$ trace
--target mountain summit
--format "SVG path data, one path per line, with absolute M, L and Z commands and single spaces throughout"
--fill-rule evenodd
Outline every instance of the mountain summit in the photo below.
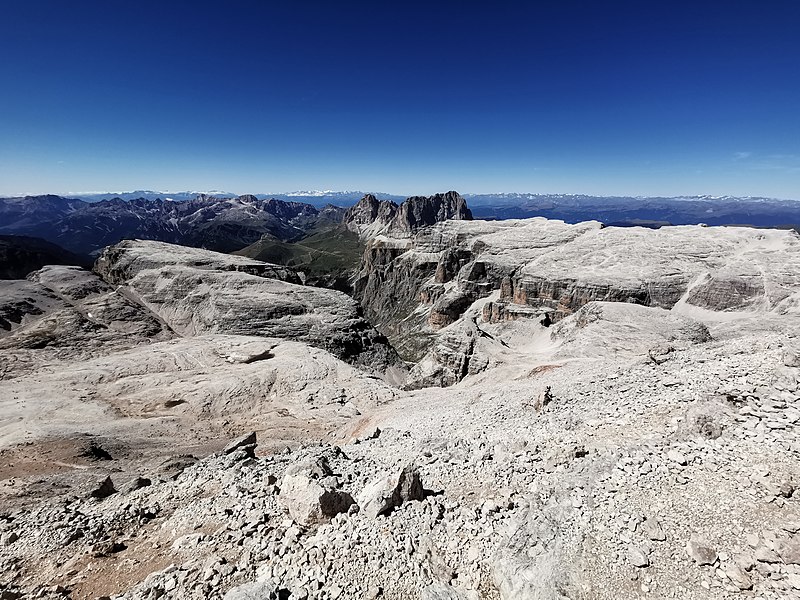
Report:
M 399 205 L 391 200 L 378 200 L 373 194 L 367 194 L 345 214 L 344 221 L 348 228 L 359 233 L 362 237 L 384 234 L 392 236 L 413 233 L 424 227 L 446 220 L 472 220 L 472 214 L 463 197 L 454 191 L 427 196 L 411 196 Z

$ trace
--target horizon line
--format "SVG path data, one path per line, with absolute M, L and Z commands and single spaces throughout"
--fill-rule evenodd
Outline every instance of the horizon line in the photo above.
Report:
M 138 192 L 167 195 L 174 194 L 185 194 L 208 195 L 221 198 L 232 197 L 239 197 L 247 195 L 280 196 L 295 195 L 299 197 L 309 197 L 317 194 L 321 196 L 337 194 L 366 194 L 394 196 L 408 198 L 426 194 L 402 194 L 387 192 L 352 190 L 296 190 L 281 192 L 248 192 L 243 194 L 227 191 L 218 190 L 198 191 L 190 190 L 164 191 L 140 188 L 127 191 L 48 192 L 40 193 L 5 193 L 0 197 L 7 198 L 19 198 L 51 195 L 73 199 L 78 199 L 82 196 L 111 195 L 124 195 Z M 605 194 L 562 192 L 522 192 L 496 191 L 494 192 L 455 192 L 462 196 L 496 196 L 507 195 L 530 196 L 560 196 L 575 197 L 582 196 L 596 198 L 624 198 L 639 199 L 662 198 L 666 199 L 687 198 L 712 198 L 763 199 L 783 201 L 800 202 L 800 198 L 791 198 L 750 194 L 744 195 L 703 193 L 666 195 L 662 194 L 653 195 L 647 194 Z M 435 192 L 431 195 L 457 190 L 450 190 Z

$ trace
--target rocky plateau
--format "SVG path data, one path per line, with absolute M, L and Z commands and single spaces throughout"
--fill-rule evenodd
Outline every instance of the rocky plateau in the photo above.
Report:
M 453 192 L 396 203 L 366 196 L 341 218 L 365 246 L 352 282 L 353 295 L 305 285 L 305 273 L 294 268 L 160 241 L 126 240 L 104 248 L 92 267 L 46 265 L 19 279 L 0 281 L 0 598 L 226 599 L 549 600 L 664 598 L 775 600 L 800 596 L 800 237 L 794 231 L 719 227 L 615 228 L 591 221 L 574 224 L 540 218 L 505 221 L 474 221 L 463 199 Z

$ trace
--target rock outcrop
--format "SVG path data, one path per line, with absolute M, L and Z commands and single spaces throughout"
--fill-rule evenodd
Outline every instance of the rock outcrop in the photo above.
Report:
M 449 192 L 428 197 L 418 196 L 410 197 L 399 205 L 392 201 L 385 200 L 381 201 L 371 194 L 367 194 L 345 213 L 344 222 L 347 227 L 356 232 L 364 238 L 369 238 L 381 235 L 400 237 L 415 233 L 421 229 L 446 220 L 472 220 L 472 214 L 465 201 L 456 191 Z
M 376 373 L 403 369 L 401 361 L 386 339 L 363 318 L 358 303 L 341 292 L 298 285 L 298 275 L 291 269 L 236 256 L 148 241 L 127 241 L 105 249 L 94 268 L 107 281 L 123 286 L 127 293 L 160 317 L 174 331 L 183 336 L 192 336 L 207 333 L 226 333 L 298 340 L 323 349 L 337 357 Z
M 436 332 L 459 320 L 476 301 L 489 299 L 481 305 L 481 320 L 492 324 L 532 317 L 546 325 L 559 321 L 591 302 L 618 302 L 690 313 L 700 310 L 741 316 L 752 313 L 796 311 L 799 304 L 793 291 L 800 279 L 791 269 L 800 268 L 800 240 L 794 232 L 737 228 L 675 227 L 652 230 L 641 228 L 606 228 L 596 222 L 569 224 L 541 219 L 518 221 L 484 222 L 452 220 L 439 223 L 403 237 L 379 237 L 368 242 L 353 289 L 365 308 L 366 316 L 383 331 L 406 358 L 418 361 L 435 342 Z

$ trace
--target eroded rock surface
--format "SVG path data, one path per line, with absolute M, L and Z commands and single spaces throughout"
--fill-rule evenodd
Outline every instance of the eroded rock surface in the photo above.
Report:
M 326 350 L 337 357 L 377 373 L 402 368 L 402 363 L 386 339 L 363 318 L 358 303 L 341 292 L 299 285 L 298 275 L 290 269 L 242 257 L 148 241 L 127 241 L 106 249 L 99 258 L 95 268 L 100 275 L 118 285 L 165 321 L 174 331 L 183 336 L 217 333 L 283 338 L 301 341 Z
M 0 378 L 9 377 L 35 370 L 48 360 L 67 360 L 100 356 L 155 341 L 167 340 L 175 336 L 174 332 L 153 313 L 92 273 L 79 267 L 61 266 L 48 266 L 30 274 L 28 280 L 0 281 Z
M 529 318 L 548 324 L 559 321 L 592 301 L 626 303 L 677 311 L 701 320 L 715 313 L 723 320 L 765 313 L 783 314 L 797 311 L 800 258 L 800 240 L 794 232 L 740 228 L 673 227 L 651 230 L 640 228 L 605 228 L 595 222 L 573 224 L 537 219 L 515 221 L 445 221 L 401 238 L 376 237 L 368 243 L 354 288 L 365 307 L 366 316 L 385 333 L 403 355 L 417 362 L 435 343 L 436 332 L 456 322 L 481 300 L 481 322 L 503 322 Z

